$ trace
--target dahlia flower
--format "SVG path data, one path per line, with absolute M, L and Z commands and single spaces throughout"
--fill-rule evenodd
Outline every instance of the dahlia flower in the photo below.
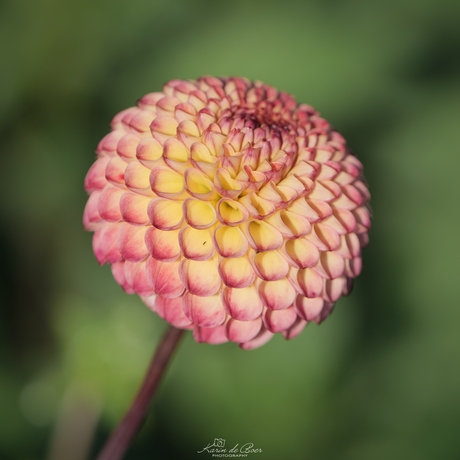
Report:
M 340 296 L 350 294 L 353 279 L 361 272 L 361 248 L 367 244 L 370 225 L 369 194 L 362 173 L 362 164 L 349 150 L 344 139 L 311 106 L 297 103 L 293 97 L 265 84 L 240 78 L 203 77 L 195 81 L 172 80 L 165 85 L 162 92 L 148 94 L 140 99 L 136 106 L 120 112 L 111 123 L 112 131 L 99 142 L 96 160 L 86 176 L 85 187 L 90 194 L 84 213 L 84 227 L 93 232 L 93 249 L 99 264 L 111 264 L 113 276 L 126 292 L 138 294 L 146 305 L 177 329 L 191 329 L 196 342 L 220 343 L 232 340 L 245 349 L 260 347 L 279 331 L 287 340 L 297 336 L 310 321 L 319 323 L 329 315 Z

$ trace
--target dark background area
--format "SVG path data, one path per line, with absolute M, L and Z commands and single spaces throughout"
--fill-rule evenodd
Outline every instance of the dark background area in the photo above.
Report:
M 311 325 L 295 340 L 287 342 L 278 336 L 257 351 L 241 351 L 234 343 L 217 346 L 195 344 L 187 334 L 158 393 L 151 414 L 126 459 L 184 459 L 210 457 L 196 453 L 216 438 L 225 438 L 228 448 L 250 442 L 264 451 L 247 458 L 334 460 L 454 460 L 460 457 L 460 355 L 459 248 L 460 2 L 445 0 L 367 1 L 363 0 L 265 1 L 133 0 L 129 2 L 101 0 L 12 0 L 0 2 L 0 153 L 1 157 L 0 248 L 0 458 L 7 460 L 82 460 L 95 454 L 129 404 L 143 376 L 153 350 L 166 325 L 135 297 L 124 294 L 107 267 L 98 267 L 91 250 L 91 235 L 83 231 L 81 219 L 86 199 L 82 181 L 95 156 L 95 146 L 109 130 L 110 118 L 148 92 L 157 91 L 171 78 L 193 79 L 203 75 L 235 75 L 261 80 L 295 96 L 299 102 L 310 103 L 341 132 L 364 165 L 372 196 L 373 220 L 369 246 L 364 252 L 364 270 L 349 298 L 339 300 L 335 313 L 319 327 Z

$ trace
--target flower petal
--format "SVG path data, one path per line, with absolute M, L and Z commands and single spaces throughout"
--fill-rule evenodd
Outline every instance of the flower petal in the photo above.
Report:
M 262 318 L 257 318 L 251 321 L 240 321 L 233 318 L 230 318 L 226 325 L 226 333 L 228 340 L 238 343 L 242 343 L 247 342 L 255 338 L 260 331 L 262 326 Z
M 342 277 L 330 280 L 326 280 L 324 288 L 324 292 L 323 295 L 326 300 L 332 302 L 332 303 L 337 301 L 343 293 L 346 287 L 346 277 L 342 276 Z
M 224 343 L 228 341 L 226 334 L 225 325 L 220 325 L 220 326 L 208 328 L 195 326 L 193 330 L 193 334 L 194 340 L 198 343 L 220 344 Z
M 197 261 L 210 259 L 214 253 L 214 246 L 212 236 L 209 230 L 200 230 L 188 227 L 180 229 L 179 238 L 179 243 L 184 257 Z
M 249 341 L 240 344 L 240 347 L 245 350 L 250 350 L 255 349 L 260 347 L 266 343 L 275 335 L 264 327 L 263 326 L 261 330 L 259 333 L 256 337 Z
M 298 270 L 297 279 L 298 283 L 303 293 L 307 297 L 312 298 L 320 296 L 322 292 L 323 286 L 323 279 L 317 272 L 310 268 L 302 269 Z
M 345 268 L 344 259 L 336 252 L 323 252 L 320 257 L 321 267 L 323 268 L 327 278 L 334 279 L 340 277 L 344 272 Z
M 111 266 L 111 270 L 115 280 L 122 287 L 125 292 L 129 294 L 133 294 L 134 292 L 130 284 L 126 281 L 124 264 L 125 266 L 125 261 L 120 261 L 122 262 L 117 262 L 112 264 Z
M 308 268 L 312 267 L 316 265 L 319 259 L 320 254 L 316 246 L 308 240 L 304 238 L 297 238 L 299 239 L 291 240 L 287 241 L 285 246 L 286 252 L 289 256 L 294 266 L 301 268 Z
M 131 288 L 134 292 L 141 296 L 148 296 L 153 295 L 153 291 L 147 279 L 146 270 L 146 261 L 138 262 L 125 261 L 124 266 L 124 270 L 126 282 Z
M 182 206 L 180 202 L 160 198 L 151 200 L 148 207 L 148 212 L 149 218 L 153 226 L 161 230 L 170 230 L 180 227 L 183 221 L 183 213 Z
M 167 298 L 157 295 L 155 295 L 150 297 L 141 299 L 146 303 L 146 305 L 158 314 L 162 318 L 175 327 L 180 329 L 189 328 L 192 323 L 184 314 L 182 306 L 182 297 L 174 298 Z
M 282 332 L 283 336 L 288 340 L 292 339 L 298 336 L 303 330 L 306 326 L 307 325 L 307 321 L 305 321 L 298 317 L 292 326 L 287 330 Z
M 152 257 L 160 261 L 169 262 L 176 260 L 180 254 L 180 248 L 178 238 L 179 230 L 162 231 L 150 226 L 145 233 L 145 243 Z
M 147 211 L 150 200 L 150 198 L 130 192 L 126 192 L 121 196 L 120 201 L 120 210 L 123 220 L 130 223 L 140 225 L 144 225 L 150 222 Z
M 235 227 L 223 226 L 216 229 L 214 237 L 216 248 L 220 255 L 224 257 L 240 257 L 246 253 L 248 249 L 248 242 L 246 238 L 239 228 Z
M 221 296 L 219 295 L 215 295 L 207 297 L 202 297 L 186 292 L 183 298 L 182 304 L 184 313 L 196 326 L 205 327 L 215 327 L 223 324 L 226 318 L 227 314 L 223 306 Z
M 263 304 L 260 298 L 258 291 L 254 285 L 239 289 L 226 287 L 223 290 L 223 299 L 224 305 L 227 311 L 232 318 L 242 321 L 251 321 L 258 317 L 262 312 L 263 308 Z
M 122 194 L 123 196 L 124 191 L 110 186 L 106 186 L 103 190 L 99 198 L 98 203 L 98 211 L 100 215 L 103 219 L 107 221 L 112 222 L 120 221 L 122 217 L 120 209 L 120 201 Z
M 322 297 L 308 298 L 301 295 L 298 295 L 295 302 L 295 308 L 299 316 L 306 321 L 310 321 L 317 317 L 321 311 L 324 305 L 324 301 Z
M 275 281 L 263 281 L 260 285 L 259 289 L 260 295 L 264 303 L 269 309 L 278 310 L 287 308 L 293 303 L 296 297 L 296 292 L 295 290 L 287 279 L 282 279 Z
M 239 288 L 246 287 L 253 283 L 255 276 L 253 268 L 246 257 L 240 257 L 238 258 L 231 258 L 222 260 L 219 265 L 219 272 L 223 281 L 228 287 Z
M 155 293 L 166 298 L 175 298 L 181 296 L 185 289 L 185 287 L 179 276 L 179 262 L 162 262 L 150 257 L 147 259 L 146 272 L 147 278 L 150 285 Z
M 269 281 L 279 280 L 284 278 L 287 274 L 289 269 L 289 265 L 285 258 L 277 251 L 273 250 L 274 251 L 268 251 L 257 253 L 254 258 L 254 264 L 258 274 L 262 279 Z
M 205 297 L 214 295 L 220 290 L 222 282 L 218 271 L 216 262 L 213 260 L 200 261 L 185 259 L 183 259 L 180 264 L 179 273 L 183 283 L 188 291 L 192 294 Z
M 248 228 L 249 243 L 255 250 L 260 251 L 265 251 L 277 249 L 281 246 L 283 242 L 283 238 L 280 232 L 270 225 L 263 221 L 253 221 L 249 223 Z
M 99 264 L 112 263 L 118 262 L 122 260 L 122 256 L 118 247 L 118 232 L 121 224 L 105 225 L 96 231 L 93 236 L 93 251 Z
M 284 331 L 288 329 L 293 325 L 297 318 L 297 314 L 293 306 L 282 310 L 273 310 L 267 309 L 267 310 L 264 316 L 264 324 L 268 330 L 274 333 Z
M 214 208 L 210 203 L 196 199 L 187 199 L 184 203 L 183 207 L 185 220 L 192 227 L 196 229 L 203 229 L 211 227 L 215 223 L 216 219 L 216 212 Z
M 120 227 L 118 234 L 118 247 L 123 258 L 130 261 L 139 261 L 145 258 L 149 253 L 145 243 L 145 235 L 147 228 L 145 227 L 134 226 L 124 222 Z

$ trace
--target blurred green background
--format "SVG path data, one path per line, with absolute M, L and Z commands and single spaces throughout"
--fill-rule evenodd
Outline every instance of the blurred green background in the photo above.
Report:
M 108 132 L 111 117 L 172 78 L 193 79 L 203 75 L 238 75 L 267 82 L 319 110 L 345 137 L 363 163 L 372 194 L 374 218 L 370 244 L 364 253 L 364 270 L 350 298 L 340 300 L 333 315 L 322 326 L 311 325 L 290 343 L 277 336 L 258 351 L 246 352 L 231 344 L 216 346 L 195 344 L 189 334 L 183 341 L 156 398 L 148 420 L 126 459 L 184 459 L 209 457 L 196 453 L 216 438 L 225 438 L 228 448 L 250 442 L 264 451 L 247 458 L 334 460 L 460 459 L 460 317 L 458 232 L 459 228 L 460 62 L 460 2 L 445 0 L 343 0 L 285 1 L 137 0 L 4 0 L 0 4 L 0 153 L 1 157 L 0 268 L 0 458 L 7 460 L 82 460 L 94 456 L 131 401 L 165 325 L 135 297 L 124 294 L 112 278 L 109 267 L 98 267 L 91 251 L 91 235 L 82 231 L 81 216 L 86 199 L 82 181 L 95 156 L 96 143 Z

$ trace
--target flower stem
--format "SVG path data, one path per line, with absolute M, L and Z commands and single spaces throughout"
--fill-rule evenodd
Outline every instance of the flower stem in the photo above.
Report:
M 184 331 L 171 326 L 169 326 L 155 352 L 142 385 L 132 405 L 122 420 L 114 431 L 97 458 L 97 460 L 117 460 L 122 459 L 132 440 L 136 434 L 146 414 L 150 402 L 154 395 L 162 376 L 173 353 Z

